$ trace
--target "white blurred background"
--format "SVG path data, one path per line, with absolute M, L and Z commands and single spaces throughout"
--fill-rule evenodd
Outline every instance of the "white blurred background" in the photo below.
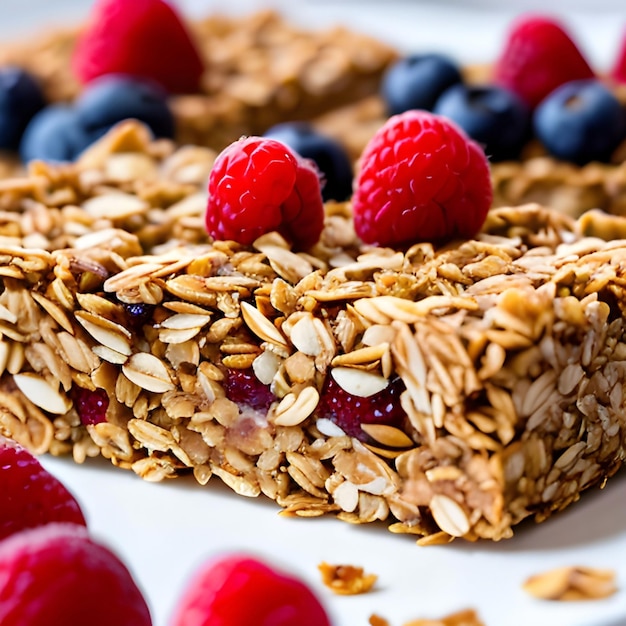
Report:
M 493 59 L 501 48 L 506 29 L 514 16 L 529 11 L 543 12 L 561 17 L 567 24 L 585 53 L 598 71 L 606 70 L 613 62 L 622 38 L 626 36 L 626 0 L 493 0 L 229 0 L 172 0 L 186 16 L 195 17 L 215 12 L 240 13 L 267 7 L 277 8 L 295 22 L 311 27 L 342 23 L 355 29 L 375 35 L 405 51 L 445 51 L 468 62 L 485 62 Z M 13 39 L 36 31 L 43 25 L 61 25 L 77 23 L 88 15 L 93 0 L 0 0 L 0 37 Z

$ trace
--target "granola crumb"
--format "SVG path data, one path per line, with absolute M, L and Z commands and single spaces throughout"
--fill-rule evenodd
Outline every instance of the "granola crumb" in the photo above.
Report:
M 373 588 L 378 578 L 376 574 L 367 574 L 362 567 L 350 565 L 333 565 L 323 562 L 317 566 L 322 576 L 322 582 L 335 593 L 339 595 L 355 595 L 370 592 Z M 382 622 L 375 623 L 374 625 L 384 626 Z
M 474 609 L 465 609 L 438 619 L 420 619 L 412 620 L 403 624 L 403 626 L 486 626 Z M 389 622 L 376 614 L 372 614 L 369 619 L 370 626 L 391 626 Z
M 600 569 L 582 566 L 567 566 L 546 571 L 529 577 L 522 586 L 525 591 L 536 598 L 555 601 L 579 601 L 603 599 L 611 596 L 618 590 L 615 581 L 615 571 L 608 569 Z

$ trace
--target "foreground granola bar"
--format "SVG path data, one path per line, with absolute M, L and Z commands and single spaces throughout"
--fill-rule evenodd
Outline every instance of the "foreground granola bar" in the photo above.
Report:
M 243 496 L 267 495 L 289 515 L 316 516 L 330 513 L 352 523 L 386 520 L 391 531 L 416 534 L 422 543 L 445 542 L 455 537 L 500 539 L 511 536 L 513 525 L 530 516 L 539 521 L 575 502 L 588 487 L 603 486 L 624 462 L 626 435 L 623 389 L 626 376 L 625 308 L 626 220 L 592 212 L 576 220 L 537 205 L 493 210 L 478 238 L 440 249 L 420 243 L 405 252 L 358 245 L 353 232 L 349 204 L 328 204 L 324 236 L 311 253 L 294 254 L 280 237 L 271 233 L 247 247 L 228 242 L 210 243 L 202 229 L 206 178 L 214 156 L 209 149 L 150 142 L 143 128 L 130 123 L 120 127 L 71 166 L 32 165 L 28 177 L 3 181 L 0 190 L 0 333 L 0 430 L 39 453 L 72 454 L 77 463 L 98 454 L 146 479 L 157 480 L 191 472 L 202 485 L 215 476 Z M 402 427 L 363 425 L 364 438 L 348 437 L 333 421 L 316 413 L 323 381 L 330 375 L 350 394 L 383 387 L 398 375 L 405 386 L 400 399 L 406 418 Z M 266 415 L 227 399 L 224 382 L 229 370 L 250 368 L 277 396 Z M 79 409 L 82 395 L 92 393 L 107 410 L 103 420 Z

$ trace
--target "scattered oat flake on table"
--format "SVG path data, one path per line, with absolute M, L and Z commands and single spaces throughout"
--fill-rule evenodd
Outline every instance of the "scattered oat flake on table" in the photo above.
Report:
M 465 609 L 439 619 L 421 619 L 413 620 L 404 624 L 403 626 L 485 626 L 484 622 L 479 617 L 475 610 L 471 609 Z
M 366 574 L 362 567 L 347 565 L 333 565 L 323 562 L 317 566 L 322 576 L 322 582 L 334 592 L 340 595 L 354 595 L 364 593 L 371 591 L 378 578 L 376 574 Z M 380 626 L 384 626 L 381 621 Z
M 614 594 L 618 590 L 615 581 L 615 574 L 613 570 L 576 566 L 570 566 L 553 569 L 530 577 L 523 583 L 523 589 L 531 595 L 537 598 L 549 600 L 568 601 L 593 600 L 606 598 Z
M 481 620 L 475 610 L 471 609 L 465 609 L 439 619 L 418 619 L 407 622 L 402 626 L 485 626 L 484 622 Z M 387 620 L 375 614 L 369 617 L 370 626 L 391 626 Z

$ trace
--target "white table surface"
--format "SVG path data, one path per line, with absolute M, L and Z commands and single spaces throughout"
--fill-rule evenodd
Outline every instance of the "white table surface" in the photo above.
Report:
M 44 458 L 43 463 L 69 486 L 83 506 L 92 532 L 115 549 L 131 568 L 152 607 L 155 626 L 166 626 L 173 607 L 192 572 L 209 557 L 225 550 L 246 549 L 277 562 L 307 580 L 318 592 L 331 613 L 335 626 L 367 626 L 369 616 L 375 612 L 389 619 L 392 626 L 420 617 L 437 617 L 464 607 L 475 607 L 488 626 L 626 626 L 626 477 L 622 471 L 602 492 L 594 490 L 566 512 L 541 525 L 523 525 L 514 539 L 495 544 L 457 542 L 445 547 L 417 548 L 411 538 L 392 535 L 382 527 L 354 527 L 331 519 L 295 520 L 279 517 L 273 503 L 235 496 L 213 480 L 204 488 L 183 479 L 156 485 L 145 483 L 131 474 L 98 461 L 77 468 L 67 459 Z M 471 62 L 487 62 L 498 53 L 510 18 L 528 8 L 543 8 L 542 2 L 438 1 L 371 2 L 362 0 L 286 0 L 273 3 L 294 21 L 314 26 L 340 22 L 385 39 L 406 51 L 440 50 Z M 626 35 L 626 9 L 623 1 L 554 0 L 551 11 L 565 18 L 595 67 L 601 71 L 612 64 L 621 36 Z M 519 584 L 530 574 L 568 564 L 615 568 L 620 591 L 607 601 L 586 603 L 546 603 L 531 599 L 522 592 Z M 20 33 L 30 33 L 48 23 L 61 24 L 85 18 L 92 3 L 85 0 L 0 0 L 0 37 L 15 37 Z M 315 566 L 321 561 L 361 565 L 380 577 L 376 592 L 354 597 L 335 597 L 322 586 Z M 188 16 L 203 15 L 213 10 L 217 3 L 198 0 L 179 2 Z M 247 0 L 229 2 L 229 12 L 243 12 L 269 4 Z

